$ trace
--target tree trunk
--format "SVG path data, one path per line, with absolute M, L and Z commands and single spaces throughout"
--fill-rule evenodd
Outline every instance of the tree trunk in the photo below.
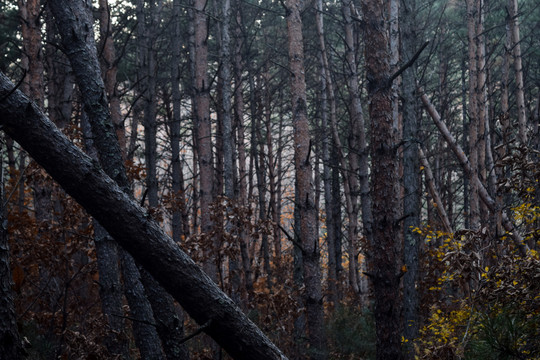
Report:
M 296 0 L 286 0 L 289 60 L 289 69 L 291 76 L 292 115 L 294 134 L 295 187 L 297 191 L 295 202 L 298 207 L 300 222 L 300 234 L 303 253 L 303 271 L 305 288 L 304 302 L 306 309 L 306 315 L 311 355 L 312 359 L 326 359 L 326 338 L 324 334 L 324 323 L 323 302 L 321 286 L 321 272 L 319 258 L 318 235 L 316 229 L 317 216 L 314 199 L 314 192 L 312 179 L 311 154 L 311 143 L 307 113 L 306 91 L 301 13 L 302 9 L 302 1 Z
M 400 340 L 401 332 L 400 319 L 402 309 L 400 295 L 400 266 L 402 259 L 398 233 L 400 226 L 396 215 L 399 205 L 397 169 L 398 163 L 396 129 L 394 125 L 390 76 L 391 66 L 390 42 L 387 23 L 383 21 L 387 2 L 383 0 L 363 0 L 362 5 L 363 15 L 366 20 L 365 33 L 365 42 L 366 76 L 368 82 L 369 111 L 372 127 L 370 152 L 373 165 L 372 169 L 373 223 L 373 241 L 371 245 L 371 268 L 367 270 L 371 273 L 375 303 L 374 313 L 377 339 L 377 359 L 403 359 Z
M 194 125 L 196 129 L 196 141 L 199 164 L 201 228 L 202 234 L 208 235 L 212 231 L 213 225 L 210 208 L 213 201 L 214 187 L 214 175 L 212 151 L 212 140 L 209 96 L 210 86 L 207 73 L 208 61 L 208 17 L 206 13 L 207 0 L 194 0 L 193 18 L 194 26 L 194 48 L 195 52 L 194 57 L 194 74 L 195 108 L 196 112 Z M 214 260 L 213 245 L 206 251 L 204 268 L 212 279 L 217 280 L 217 267 Z M 209 244 L 214 240 L 208 239 Z
M 320 105 L 321 117 L 322 146 L 323 180 L 326 223 L 326 239 L 328 250 L 328 273 L 327 282 L 329 301 L 335 307 L 338 303 L 339 297 L 337 283 L 336 263 L 337 261 L 335 248 L 336 238 L 334 221 L 335 217 L 333 213 L 333 205 L 336 200 L 332 196 L 332 182 L 330 163 L 330 144 L 332 140 L 332 134 L 328 122 L 328 103 L 327 88 L 328 84 L 323 55 L 320 55 L 321 63 L 321 73 L 320 77 L 321 85 Z M 316 4 L 318 28 L 322 26 L 322 0 L 318 0 Z
M 367 244 L 371 244 L 373 240 L 372 225 L 373 227 L 372 201 L 369 180 L 369 170 L 368 149 L 366 137 L 365 121 L 362 108 L 359 85 L 360 81 L 356 61 L 356 48 L 354 40 L 353 22 L 352 18 L 353 4 L 351 0 L 343 0 L 342 12 L 344 20 L 347 68 L 349 72 L 347 76 L 350 95 L 349 106 L 352 127 L 357 133 L 358 138 L 356 144 L 357 148 L 352 148 L 352 152 L 358 153 L 358 165 L 357 169 L 360 183 L 359 188 L 361 203 L 363 231 Z
M 404 276 L 403 283 L 404 326 L 403 337 L 408 340 L 407 353 L 412 359 L 414 351 L 411 341 L 418 336 L 419 325 L 419 296 L 418 291 L 420 251 L 421 240 L 412 229 L 420 225 L 421 194 L 419 170 L 419 124 L 417 110 L 417 98 L 415 93 L 416 71 L 414 65 L 404 71 L 402 76 L 401 93 L 403 124 L 403 216 L 404 265 L 408 268 Z M 407 63 L 415 54 L 417 45 L 416 16 L 417 11 L 415 0 L 402 2 L 400 20 L 402 56 L 402 62 Z
M 469 73 L 469 104 L 468 108 L 469 128 L 469 158 L 472 170 L 469 180 L 470 192 L 469 198 L 470 204 L 469 203 L 470 212 L 469 216 L 470 220 L 471 229 L 478 230 L 480 226 L 480 207 L 477 183 L 471 178 L 478 175 L 478 106 L 477 89 L 478 85 L 477 66 L 477 62 L 476 23 L 477 9 L 476 4 L 476 0 L 466 0 L 467 11 L 468 47 Z
M 4 190 L 4 178 L 3 143 L 0 149 L 0 188 L 0 360 L 16 360 L 23 359 L 23 351 L 17 325 L 17 317 L 15 312 L 14 301 L 13 279 L 10 262 L 10 254 L 7 229 L 7 218 L 4 206 L 5 201 Z
M 59 0 L 49 2 L 51 9 L 54 13 L 67 55 L 70 61 L 83 96 L 85 110 L 89 117 L 94 142 L 100 162 L 104 169 L 122 188 L 127 193 L 131 192 L 123 163 L 121 152 L 111 119 L 103 82 L 101 81 L 100 72 L 91 24 L 91 16 L 88 8 L 81 2 L 67 2 Z M 134 323 L 134 330 L 138 335 L 141 352 L 148 351 L 147 357 L 161 358 L 161 350 L 153 328 L 149 327 L 148 323 L 152 316 L 141 288 L 137 283 L 140 279 L 133 263 L 129 256 L 124 255 L 124 270 L 129 270 L 130 274 L 125 274 L 126 281 L 133 281 L 126 295 L 131 308 L 139 314 L 145 321 Z M 173 321 L 174 317 L 167 315 L 166 320 L 156 319 L 159 332 L 161 324 L 168 324 L 164 321 Z M 170 336 L 177 328 L 172 326 L 165 335 Z M 149 289 L 154 284 L 149 284 Z M 155 301 L 155 296 L 150 299 Z M 152 335 L 152 340 L 148 337 Z
M 205 332 L 214 338 L 234 359 L 287 359 L 242 312 L 180 248 L 165 233 L 158 224 L 148 218 L 146 211 L 135 203 L 123 190 L 101 170 L 100 165 L 84 154 L 64 136 L 26 96 L 17 90 L 13 91 L 14 86 L 5 75 L 0 73 L 0 111 L 3 115 L 0 121 L 4 131 L 25 148 L 32 157 L 50 173 L 52 177 L 92 215 L 127 251 L 163 285 L 198 323 L 205 326 Z
M 518 18 L 518 0 L 508 0 L 507 7 L 508 7 L 510 31 L 511 35 L 511 47 L 513 50 L 514 64 L 514 68 L 516 79 L 516 97 L 518 108 L 518 139 L 522 145 L 527 145 L 527 120 L 525 99 L 522 60 L 521 55 L 520 34 Z

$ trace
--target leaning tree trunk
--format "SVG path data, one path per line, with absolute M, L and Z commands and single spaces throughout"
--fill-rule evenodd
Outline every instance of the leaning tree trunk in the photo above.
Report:
M 363 15 L 366 20 L 365 29 L 365 42 L 366 76 L 368 82 L 369 111 L 371 122 L 371 140 L 370 150 L 372 162 L 372 176 L 373 240 L 371 246 L 371 267 L 369 271 L 372 283 L 375 303 L 374 313 L 377 339 L 376 348 L 376 359 L 399 359 L 403 357 L 400 338 L 401 332 L 400 320 L 402 308 L 400 296 L 400 281 L 401 245 L 398 240 L 399 224 L 397 217 L 397 210 L 399 205 L 397 169 L 398 163 L 396 130 L 394 126 L 390 66 L 391 57 L 388 24 L 381 20 L 385 18 L 386 0 L 363 0 L 362 5 Z
M 77 82 L 82 92 L 85 111 L 88 115 L 91 128 L 93 142 L 100 162 L 106 173 L 112 177 L 127 194 L 131 191 L 124 167 L 121 152 L 111 119 L 103 82 L 101 76 L 91 24 L 91 16 L 87 7 L 81 2 L 50 1 L 49 4 L 55 16 L 58 28 L 61 34 L 66 52 L 75 74 Z M 133 323 L 135 337 L 138 346 L 143 356 L 159 358 L 163 356 L 159 339 L 153 326 L 149 325 L 154 319 L 153 315 L 140 283 L 139 272 L 134 262 L 128 254 L 121 254 L 123 261 L 123 271 L 126 288 L 126 297 L 133 315 L 139 320 Z M 107 235 L 102 233 L 105 240 Z
M 306 309 L 309 342 L 313 359 L 326 359 L 326 338 L 324 334 L 324 323 L 323 302 L 321 284 L 321 272 L 319 260 L 318 234 L 316 232 L 317 215 L 315 205 L 312 179 L 311 152 L 311 143 L 307 113 L 307 107 L 301 11 L 303 2 L 298 0 L 286 0 L 289 60 L 289 69 L 291 76 L 292 115 L 294 132 L 295 186 L 297 191 L 295 197 L 295 203 L 298 208 L 300 221 L 299 233 L 301 238 L 303 263 L 303 270 L 305 289 L 304 302 Z
M 77 201 L 143 266 L 183 307 L 203 328 L 205 332 L 211 336 L 235 359 L 286 359 L 279 349 L 267 338 L 193 261 L 159 226 L 156 222 L 148 218 L 147 211 L 134 202 L 115 182 L 106 175 L 97 162 L 93 161 L 67 139 L 46 117 L 40 109 L 18 90 L 14 90 L 14 86 L 4 74 L 0 73 L 0 111 L 3 115 L 0 121 L 3 130 L 15 140 Z

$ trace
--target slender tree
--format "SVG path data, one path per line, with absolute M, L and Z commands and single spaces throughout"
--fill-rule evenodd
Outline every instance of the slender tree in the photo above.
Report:
M 298 208 L 300 226 L 299 231 L 302 246 L 303 272 L 305 287 L 304 303 L 306 308 L 306 316 L 311 354 L 312 359 L 326 359 L 326 339 L 324 332 L 321 281 L 320 258 L 316 226 L 317 216 L 314 199 L 313 178 L 311 160 L 312 142 L 310 138 L 307 108 L 303 42 L 301 13 L 303 9 L 303 2 L 298 0 L 287 0 L 285 4 L 287 13 L 287 19 L 289 62 L 289 69 L 291 73 L 291 87 L 292 115 L 294 132 L 295 186 L 296 190 L 295 203 Z

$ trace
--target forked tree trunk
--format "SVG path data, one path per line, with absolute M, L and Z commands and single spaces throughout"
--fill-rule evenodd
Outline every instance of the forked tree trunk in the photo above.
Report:
M 204 325 L 204 331 L 211 336 L 235 359 L 287 359 L 270 341 L 183 251 L 172 240 L 153 220 L 149 219 L 145 210 L 138 205 L 111 179 L 105 174 L 97 162 L 93 161 L 74 145 L 51 123 L 37 106 L 18 90 L 13 91 L 14 86 L 5 75 L 0 73 L 0 111 L 3 115 L 0 120 L 3 130 L 21 145 L 72 196 L 116 239 L 118 243 L 131 253 L 135 259 L 157 279 L 164 288 L 168 290 L 198 324 Z

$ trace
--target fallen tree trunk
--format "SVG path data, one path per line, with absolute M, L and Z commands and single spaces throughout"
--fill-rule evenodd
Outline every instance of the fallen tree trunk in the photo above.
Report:
M 13 90 L 14 86 L 6 76 L 0 72 L 0 125 L 5 132 L 16 141 L 76 200 L 111 234 L 120 245 L 126 250 L 166 289 L 199 324 L 205 324 L 204 331 L 214 339 L 235 359 L 286 359 L 279 349 L 242 312 L 218 287 L 203 271 L 150 217 L 147 212 L 122 191 L 115 182 L 105 174 L 98 163 L 90 158 L 64 136 L 33 102 L 18 90 Z

